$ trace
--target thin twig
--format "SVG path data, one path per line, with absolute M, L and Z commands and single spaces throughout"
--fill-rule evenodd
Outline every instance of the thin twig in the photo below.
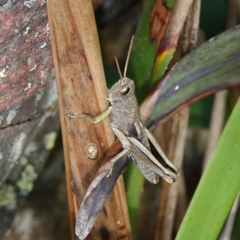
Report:
M 155 239 L 157 240 L 162 239 L 166 240 L 171 239 L 172 234 L 172 230 L 174 222 L 174 218 L 177 201 L 179 186 L 180 186 L 178 181 L 170 186 L 170 185 L 164 182 L 162 184 L 161 192 L 161 196 L 159 204 L 157 228 L 156 227 Z M 171 122 L 171 134 L 169 144 L 168 154 L 167 155 L 172 162 L 181 168 L 183 158 L 183 154 L 185 142 L 189 111 L 187 107 L 179 113 L 174 116 L 169 122 Z
M 208 136 L 207 148 L 206 149 L 203 164 L 203 170 L 204 170 L 217 144 L 222 132 L 225 116 L 226 100 L 227 96 L 227 92 L 228 91 L 224 90 L 215 94 L 214 101 L 211 118 L 209 131 Z
M 219 240 L 226 240 L 231 239 L 232 231 L 234 223 L 235 218 L 237 213 L 238 207 L 239 209 L 240 198 L 240 194 L 238 194 L 235 200 L 230 213 L 228 217 L 227 221 L 222 231 L 220 237 L 219 235 Z

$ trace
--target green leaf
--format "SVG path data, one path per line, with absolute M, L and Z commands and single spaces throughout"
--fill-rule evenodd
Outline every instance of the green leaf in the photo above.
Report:
M 169 115 L 175 110 L 183 105 L 187 102 L 190 102 L 217 90 L 240 84 L 240 46 L 239 42 L 240 38 L 240 27 L 238 26 L 220 35 L 206 43 L 202 44 L 199 48 L 185 56 L 174 68 L 168 81 L 162 91 L 162 93 L 147 123 L 150 126 Z
M 172 9 L 174 7 L 176 0 L 166 0 L 165 3 L 168 8 Z
M 142 101 L 148 92 L 149 88 L 146 84 L 150 77 L 153 66 L 155 60 L 156 50 L 156 43 L 151 42 L 150 35 L 150 23 L 149 25 L 151 13 L 154 2 L 154 0 L 149 0 L 147 2 L 137 28 L 135 35 L 134 43 L 128 69 L 128 76 L 135 81 L 136 90 L 136 94 L 140 103 Z
M 176 240 L 199 240 L 204 239 L 213 240 L 217 239 L 219 234 L 226 219 L 233 203 L 240 189 L 240 163 L 239 159 L 240 153 L 240 100 L 239 100 L 233 111 L 223 132 L 220 140 L 201 179 L 196 191 L 185 216 L 177 236 Z
M 171 60 L 176 49 L 175 47 L 171 47 L 173 48 L 165 49 L 163 50 L 165 51 L 160 52 L 156 59 L 156 61 L 154 66 L 152 75 L 151 80 L 151 87 L 154 87 L 160 79 L 161 79 L 165 72 Z
M 127 199 L 129 212 L 129 216 L 132 230 L 133 234 L 135 231 L 135 226 L 137 215 L 139 209 L 140 201 L 140 195 L 141 195 L 144 183 L 144 178 L 142 173 L 140 169 L 132 163 L 128 164 L 128 168 L 126 171 L 126 176 L 124 176 L 127 194 Z

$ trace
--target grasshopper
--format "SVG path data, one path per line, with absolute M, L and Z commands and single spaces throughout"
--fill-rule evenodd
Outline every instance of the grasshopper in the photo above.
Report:
M 124 75 L 122 75 L 117 59 L 115 58 L 120 78 L 108 91 L 108 99 L 111 105 L 111 106 L 97 117 L 93 118 L 87 114 L 73 115 L 67 114 L 68 117 L 73 118 L 83 118 L 94 124 L 96 124 L 102 121 L 110 115 L 111 127 L 117 138 L 121 141 L 123 148 L 121 152 L 111 159 L 111 162 L 109 172 L 107 176 L 110 177 L 112 173 L 112 170 L 116 161 L 126 154 L 133 159 L 134 164 L 138 165 L 146 179 L 155 184 L 159 181 L 159 176 L 160 176 L 169 183 L 175 182 L 178 176 L 179 169 L 172 163 L 168 159 L 162 150 L 157 141 L 152 134 L 142 123 L 138 103 L 135 94 L 135 86 L 134 81 L 126 77 L 126 73 L 133 42 L 133 37 L 130 44 L 130 45 L 124 70 Z

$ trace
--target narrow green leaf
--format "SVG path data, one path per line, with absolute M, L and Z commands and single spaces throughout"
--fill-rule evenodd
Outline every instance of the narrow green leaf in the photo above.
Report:
M 240 100 L 239 100 L 233 111 L 223 132 L 220 140 L 202 177 L 192 200 L 183 221 L 177 236 L 175 240 L 200 240 L 204 239 L 213 240 L 217 239 L 219 234 L 226 219 L 233 203 L 240 189 L 240 163 L 239 159 L 240 153 Z
M 165 3 L 167 7 L 172 9 L 174 7 L 176 0 L 166 0 Z
M 136 89 L 136 93 L 137 97 L 140 102 L 144 99 L 149 90 L 148 86 L 146 84 L 150 77 L 153 66 L 155 60 L 156 50 L 156 43 L 151 42 L 150 35 L 150 19 L 152 8 L 155 0 L 149 0 L 146 4 L 137 28 L 135 35 L 134 43 L 128 69 L 128 76 L 135 81 Z
M 165 49 L 163 52 L 160 52 L 156 59 L 155 65 L 154 66 L 152 75 L 151 80 L 151 87 L 154 87 L 160 79 L 161 79 L 165 72 L 171 60 L 176 49 L 177 48 L 173 47 L 169 49 Z
M 143 188 L 144 182 L 144 178 L 142 173 L 139 168 L 132 163 L 128 165 L 127 174 L 128 172 L 127 178 L 124 178 L 125 180 L 126 189 L 127 193 L 127 199 L 129 212 L 129 216 L 132 230 L 133 234 L 135 231 L 135 226 L 137 214 L 139 209 L 140 201 L 140 196 Z

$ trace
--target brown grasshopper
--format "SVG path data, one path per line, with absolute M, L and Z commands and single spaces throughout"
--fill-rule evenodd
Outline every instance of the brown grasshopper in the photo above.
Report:
M 109 170 L 108 177 L 111 176 L 114 163 L 124 155 L 126 154 L 134 160 L 134 164 L 138 165 L 146 179 L 155 184 L 159 181 L 159 176 L 160 176 L 169 183 L 175 182 L 178 176 L 179 169 L 172 163 L 168 159 L 162 150 L 157 141 L 148 129 L 144 127 L 140 117 L 139 106 L 135 94 L 135 86 L 134 81 L 126 77 L 127 66 L 133 42 L 133 38 L 132 38 L 129 49 L 125 66 L 123 78 L 122 76 L 117 59 L 115 58 L 120 77 L 120 80 L 115 83 L 108 92 L 108 99 L 111 104 L 111 106 L 97 117 L 93 118 L 87 114 L 73 115 L 66 114 L 69 118 L 84 118 L 92 123 L 96 124 L 102 121 L 110 115 L 111 127 L 116 136 L 121 142 L 124 149 L 111 160 L 111 166 Z

